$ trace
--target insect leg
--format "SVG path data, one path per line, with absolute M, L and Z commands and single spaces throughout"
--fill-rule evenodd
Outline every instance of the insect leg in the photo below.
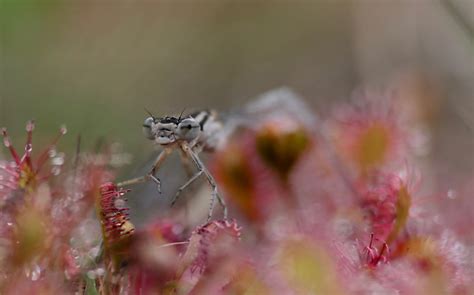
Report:
M 178 190 L 175 195 L 171 203 L 172 207 L 177 201 L 179 197 L 183 190 L 198 178 L 203 172 L 204 171 L 200 170 L 196 173 L 193 172 L 193 168 L 191 165 L 190 157 L 189 155 L 185 153 L 183 149 L 180 149 L 180 156 L 182 164 L 185 169 L 186 173 L 190 178 L 185 184 L 178 188 Z M 189 147 L 195 146 L 195 143 L 191 143 Z
M 208 217 L 208 221 L 211 219 L 215 201 L 216 198 L 223 209 L 224 219 L 227 219 L 227 207 L 224 200 L 220 196 L 217 189 L 217 185 L 213 177 L 209 172 L 197 155 L 187 144 L 182 144 L 181 147 L 184 152 L 192 159 L 198 170 L 198 171 L 202 171 L 205 175 L 212 189 L 212 195 L 209 212 Z
M 194 175 L 190 160 L 186 153 L 185 154 L 183 150 L 180 150 L 180 156 L 182 164 L 188 177 L 192 177 Z
M 156 172 L 161 165 L 164 161 L 169 155 L 172 151 L 172 149 L 170 148 L 164 148 L 158 156 L 150 172 L 143 176 L 128 180 L 121 182 L 116 185 L 121 186 L 126 186 L 144 182 L 151 180 L 157 184 L 159 193 L 161 193 L 161 182 L 155 175 Z
M 178 188 L 178 189 L 171 203 L 171 207 L 172 206 L 175 204 L 179 197 L 182 191 L 193 182 L 200 176 L 202 175 L 203 171 L 204 170 L 200 170 L 191 177 L 185 184 Z
M 117 186 L 122 187 L 131 185 L 140 183 L 145 182 L 149 179 L 147 174 L 144 176 L 143 176 L 127 180 L 117 183 Z

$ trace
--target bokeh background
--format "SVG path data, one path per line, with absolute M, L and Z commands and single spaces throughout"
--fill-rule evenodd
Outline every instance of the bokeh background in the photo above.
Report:
M 472 178 L 474 163 L 474 0 L 380 1 L 158 1 L 64 0 L 48 1 L 0 0 L 0 125 L 8 127 L 16 143 L 24 139 L 24 123 L 32 117 L 37 120 L 36 143 L 46 143 L 64 122 L 70 131 L 61 144 L 62 149 L 73 153 L 77 135 L 81 133 L 83 149 L 92 149 L 100 138 L 121 142 L 125 150 L 134 156 L 134 161 L 122 174 L 138 170 L 153 149 L 142 135 L 141 129 L 146 107 L 158 115 L 180 113 L 183 108 L 192 109 L 208 107 L 224 110 L 237 108 L 263 91 L 283 85 L 290 86 L 305 97 L 315 111 L 324 116 L 336 102 L 348 100 L 355 89 L 365 87 L 382 89 L 393 88 L 406 97 L 422 105 L 422 118 L 433 134 L 433 147 L 429 154 L 437 177 L 448 187 Z

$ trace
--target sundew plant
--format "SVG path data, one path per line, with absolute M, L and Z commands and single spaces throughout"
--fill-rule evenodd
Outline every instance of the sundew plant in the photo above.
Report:
M 421 155 L 431 145 L 429 132 L 415 114 L 418 106 L 410 104 L 395 92 L 359 91 L 347 103 L 335 104 L 325 113 L 316 114 L 288 89 L 280 90 L 278 99 L 272 99 L 272 92 L 246 106 L 242 116 L 234 121 L 220 147 L 211 153 L 205 163 L 228 207 L 228 219 L 223 218 L 222 209 L 217 206 L 209 221 L 206 213 L 192 220 L 186 216 L 196 206 L 208 207 L 212 192 L 205 190 L 206 197 L 196 200 L 199 190 L 192 186 L 182 204 L 189 202 L 188 206 L 167 208 L 143 225 L 134 225 L 130 218 L 131 210 L 127 203 L 127 195 L 141 184 L 124 187 L 116 176 L 119 170 L 127 170 L 125 155 L 108 146 L 96 151 L 61 151 L 61 136 L 68 136 L 63 126 L 49 145 L 36 147 L 33 137 L 35 122 L 26 123 L 26 138 L 10 138 L 7 128 L 2 130 L 6 157 L 0 161 L 0 294 L 463 294 L 474 294 L 474 262 L 472 232 L 473 182 L 445 191 L 439 191 L 424 173 L 428 165 Z M 143 192 L 135 198 L 161 198 L 157 190 Z

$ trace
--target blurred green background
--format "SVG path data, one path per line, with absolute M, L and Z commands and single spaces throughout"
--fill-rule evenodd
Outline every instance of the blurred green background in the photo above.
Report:
M 24 123 L 32 117 L 37 121 L 36 142 L 45 143 L 63 122 L 68 126 L 69 133 L 61 144 L 62 149 L 72 151 L 78 133 L 82 134 L 84 148 L 91 148 L 100 137 L 123 143 L 125 150 L 132 153 L 140 163 L 153 150 L 140 131 L 146 107 L 158 115 L 178 113 L 185 107 L 189 109 L 210 107 L 222 110 L 237 107 L 263 91 L 283 85 L 291 86 L 306 97 L 318 113 L 325 114 L 334 103 L 347 100 L 354 88 L 365 85 L 384 87 L 407 80 L 426 81 L 423 85 L 437 98 L 426 102 L 441 110 L 432 125 L 434 137 L 434 153 L 438 163 L 448 171 L 461 170 L 463 174 L 472 172 L 473 129 L 474 57 L 473 49 L 474 1 L 410 1 L 152 1 L 66 0 L 46 1 L 0 0 L 0 125 L 8 127 L 18 147 L 23 140 Z

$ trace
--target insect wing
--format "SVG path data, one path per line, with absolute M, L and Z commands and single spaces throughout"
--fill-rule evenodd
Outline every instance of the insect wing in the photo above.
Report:
M 290 125 L 294 126 L 295 124 L 304 126 L 310 130 L 314 130 L 315 126 L 318 126 L 318 118 L 311 110 L 302 97 L 295 92 L 290 88 L 286 87 L 282 87 L 271 90 L 260 95 L 254 100 L 245 105 L 243 109 L 228 114 L 223 128 L 218 135 L 218 149 L 224 147 L 227 140 L 229 138 L 240 129 L 258 129 L 264 124 L 271 122 L 277 122 L 283 128 Z
M 287 119 L 295 121 L 305 126 L 315 126 L 317 119 L 315 114 L 310 111 L 311 109 L 305 102 L 303 98 L 291 89 L 287 87 L 281 87 L 264 93 L 256 98 L 254 101 L 249 103 L 245 108 L 245 112 L 259 122 L 265 122 L 271 120 Z

